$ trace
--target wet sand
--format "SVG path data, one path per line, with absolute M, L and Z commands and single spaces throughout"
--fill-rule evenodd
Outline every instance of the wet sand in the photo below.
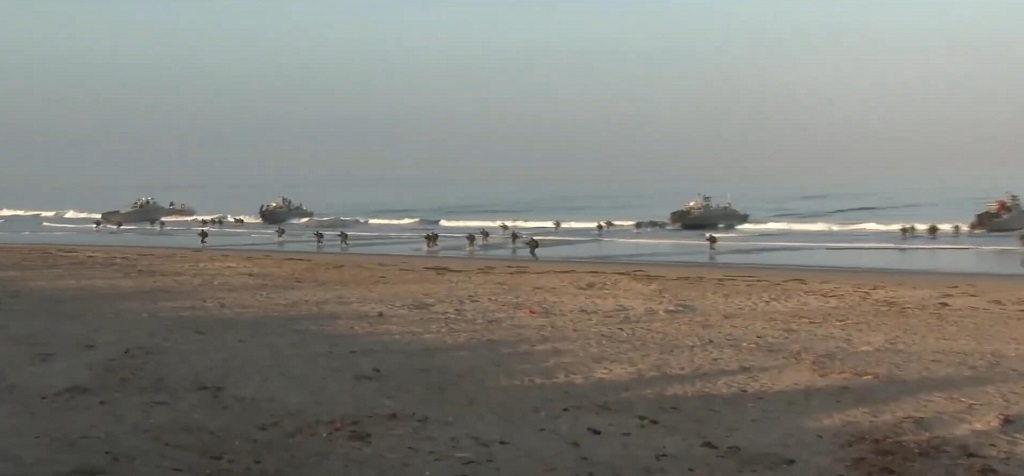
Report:
M 696 474 L 701 475 L 1001 475 L 1024 474 L 1024 291 L 1018 278 L 686 266 L 561 263 L 358 255 L 27 246 L 0 246 L 0 422 L 0 474 L 41 475 L 232 475 L 588 475 Z

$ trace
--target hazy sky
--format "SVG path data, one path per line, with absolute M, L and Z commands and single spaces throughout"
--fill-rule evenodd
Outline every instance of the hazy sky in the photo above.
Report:
M 522 184 L 538 178 L 579 183 L 735 175 L 745 180 L 838 181 L 859 176 L 909 176 L 926 171 L 945 181 L 970 175 L 1020 179 L 1024 131 L 1024 2 L 1012 1 L 585 1 L 267 1 L 11 0 L 0 3 L 0 188 L 24 189 L 44 180 L 172 180 L 198 184 L 211 174 L 234 173 L 252 183 L 319 181 L 381 181 L 453 177 Z

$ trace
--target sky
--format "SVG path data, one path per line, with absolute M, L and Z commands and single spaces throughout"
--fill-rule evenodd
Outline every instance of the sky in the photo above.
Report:
M 999 180 L 997 194 L 1019 180 L 1024 120 L 1024 28 L 1024 1 L 913 1 L 536 1 L 386 1 L 11 0 L 0 6 L 0 190 L 0 197 L 86 183 L 114 186 L 128 182 L 172 182 L 200 188 L 213 181 L 242 192 L 282 184 L 394 187 L 409 183 L 489 183 L 520 187 L 543 182 L 579 187 L 601 184 L 671 183 L 684 177 L 797 187 L 811 183 L 853 187 L 865 181 L 910 182 L 922 176 L 948 185 L 967 180 Z

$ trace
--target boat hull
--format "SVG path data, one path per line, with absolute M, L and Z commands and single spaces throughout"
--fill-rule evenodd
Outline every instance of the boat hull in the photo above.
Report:
M 171 216 L 194 216 L 196 212 L 193 208 L 182 205 L 178 207 L 150 207 L 132 210 L 114 210 L 105 212 L 101 214 L 100 220 L 109 223 L 116 223 L 149 222 L 158 221 Z
M 971 229 L 981 229 L 986 231 L 995 233 L 1002 232 L 1011 232 L 1024 230 L 1024 211 L 1017 210 L 1001 217 L 994 213 L 988 211 L 977 214 L 975 218 L 975 222 L 971 225 Z
M 733 228 L 745 224 L 749 221 L 749 214 L 739 213 L 716 213 L 692 214 L 685 210 L 679 210 L 670 214 L 669 224 L 673 227 L 690 230 L 702 230 L 724 228 Z
M 260 218 L 263 223 L 272 225 L 281 224 L 291 220 L 307 218 L 312 218 L 315 214 L 309 210 L 276 210 L 270 209 L 261 213 Z

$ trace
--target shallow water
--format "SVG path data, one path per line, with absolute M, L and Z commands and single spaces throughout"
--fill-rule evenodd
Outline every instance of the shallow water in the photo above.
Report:
M 539 258 L 634 262 L 679 262 L 855 268 L 1008 274 L 1024 274 L 1024 255 L 1014 234 L 964 234 L 954 237 L 948 230 L 955 224 L 965 225 L 975 213 L 1002 194 L 987 196 L 979 192 L 924 191 L 911 194 L 832 192 L 768 192 L 756 197 L 751 190 L 729 197 L 737 207 L 751 213 L 753 221 L 734 230 L 720 230 L 717 250 L 710 253 L 703 232 L 657 229 L 633 230 L 635 220 L 666 220 L 668 212 L 695 197 L 658 188 L 573 195 L 562 188 L 525 195 L 468 188 L 463 190 L 474 198 L 472 202 L 444 199 L 445 193 L 422 191 L 417 201 L 404 195 L 388 197 L 379 190 L 362 194 L 363 201 L 346 207 L 307 201 L 317 218 L 286 224 L 286 239 L 278 241 L 271 226 L 255 223 L 254 211 L 259 205 L 226 202 L 219 208 L 191 201 L 203 217 L 226 216 L 229 223 L 211 227 L 208 248 L 423 255 L 532 258 L 521 242 L 515 249 L 496 226 L 503 221 L 522 234 L 535 237 L 541 244 Z M 164 231 L 145 224 L 130 224 L 118 230 L 107 225 L 95 230 L 91 222 L 105 209 L 76 206 L 56 208 L 0 206 L 0 243 L 30 243 L 151 246 L 197 248 L 199 220 L 168 219 Z M 934 222 L 944 230 L 935 240 L 921 234 L 905 240 L 898 235 L 899 226 L 914 223 L 920 230 Z M 477 239 L 477 249 L 468 249 L 465 234 L 483 228 L 491 230 L 490 244 Z M 422 235 L 432 229 L 441 234 L 440 247 L 427 250 Z M 600 233 L 594 228 L 597 221 L 610 219 L 621 225 Z M 350 247 L 342 249 L 335 234 L 342 229 L 350 233 Z M 328 234 L 324 246 L 317 247 L 312 234 L 316 229 Z M 563 228 L 556 232 L 550 223 L 556 219 L 563 221 Z M 244 226 L 230 223 L 231 216 L 246 219 Z

